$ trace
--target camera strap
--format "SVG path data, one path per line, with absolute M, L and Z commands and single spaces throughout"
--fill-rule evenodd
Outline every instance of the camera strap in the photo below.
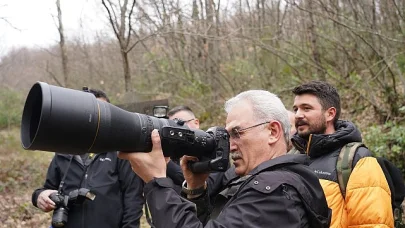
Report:
M 64 185 L 64 182 L 65 180 L 69 169 L 74 156 L 71 156 L 69 162 L 68 166 L 65 171 L 64 175 L 59 185 L 58 189 L 58 193 L 61 193 L 63 185 Z

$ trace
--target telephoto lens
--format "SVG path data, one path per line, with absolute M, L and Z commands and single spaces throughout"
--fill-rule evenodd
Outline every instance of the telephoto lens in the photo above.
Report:
M 198 129 L 190 129 L 185 125 L 169 119 L 155 117 L 133 112 L 129 112 L 111 104 L 97 99 L 93 94 L 87 92 L 49 85 L 43 82 L 37 82 L 31 87 L 24 106 L 21 125 L 21 139 L 23 148 L 29 150 L 37 150 L 55 152 L 63 154 L 70 154 L 79 155 L 87 153 L 100 153 L 116 151 L 127 152 L 150 152 L 152 148 L 151 133 L 154 129 L 159 130 L 164 157 L 179 158 L 184 155 L 193 156 L 206 163 L 195 170 L 207 171 L 205 167 L 215 170 L 222 171 L 226 170 L 226 166 L 222 166 L 228 161 L 229 149 L 228 134 L 224 128 L 214 127 L 206 132 Z M 165 110 L 161 108 L 158 113 L 163 115 Z

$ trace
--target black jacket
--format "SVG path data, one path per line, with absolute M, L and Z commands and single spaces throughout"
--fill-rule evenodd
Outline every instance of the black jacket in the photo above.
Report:
M 157 228 L 187 227 L 281 227 L 285 228 L 294 227 L 329 227 L 331 213 L 327 206 L 324 194 L 317 178 L 310 169 L 306 166 L 307 156 L 299 155 L 285 155 L 263 163 L 251 172 L 249 177 L 243 181 L 241 185 L 228 200 L 220 212 L 217 218 L 209 220 L 205 226 L 196 215 L 196 207 L 200 218 L 203 213 L 210 214 L 214 209 L 209 196 L 216 195 L 212 192 L 207 192 L 193 203 L 179 196 L 172 188 L 173 184 L 170 178 L 158 178 L 146 184 L 144 190 L 152 215 L 155 219 L 154 223 Z M 217 178 L 210 178 L 208 185 L 216 185 L 206 191 L 216 191 L 217 195 L 233 181 L 234 169 L 230 169 L 224 175 L 218 174 Z
M 129 162 L 118 158 L 116 152 L 97 154 L 85 164 L 82 161 L 79 156 L 56 154 L 51 163 L 48 169 L 46 181 L 43 187 L 34 191 L 32 195 L 32 204 L 37 207 L 37 200 L 40 193 L 45 190 L 50 189 L 57 190 L 66 171 L 67 173 L 62 189 L 63 194 L 67 195 L 73 190 L 80 188 L 87 188 L 96 195 L 94 201 L 87 200 L 81 205 L 75 205 L 71 207 L 68 213 L 68 221 L 65 227 L 84 228 L 92 227 L 103 228 L 116 228 L 121 227 L 130 228 L 140 227 L 140 221 L 144 199 L 142 194 L 143 182 L 131 169 Z M 69 168 L 70 159 L 71 163 Z
M 185 181 L 184 176 L 181 168 L 179 164 L 178 164 L 173 161 L 169 161 L 167 165 L 167 167 L 166 174 L 168 178 L 172 179 L 173 182 L 175 186 L 174 187 L 174 188 L 180 195 L 182 183 Z

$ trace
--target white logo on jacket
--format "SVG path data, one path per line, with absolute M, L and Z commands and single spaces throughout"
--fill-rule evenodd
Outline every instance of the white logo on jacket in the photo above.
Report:
M 315 170 L 313 171 L 317 174 L 323 175 L 327 175 L 330 176 L 331 174 L 332 173 L 320 170 Z
M 111 159 L 109 158 L 100 158 L 100 161 L 103 161 L 101 162 L 106 161 L 110 161 L 111 163 Z

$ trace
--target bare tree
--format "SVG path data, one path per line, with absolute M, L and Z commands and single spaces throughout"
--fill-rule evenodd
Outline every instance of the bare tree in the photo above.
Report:
M 6 24 L 14 29 L 19 30 L 17 31 L 21 31 L 20 29 L 16 27 L 9 21 L 7 17 L 1 16 L 0 17 L 0 21 L 2 21 L 6 23 Z M 8 6 L 4 4 L 5 5 L 0 5 L 0 8 L 5 8 Z
M 129 5 L 129 0 L 118 1 L 118 5 L 110 0 L 102 0 L 103 5 L 108 14 L 108 18 L 111 26 L 118 41 L 120 47 L 120 51 L 122 59 L 122 63 L 123 67 L 125 84 L 125 92 L 131 91 L 131 73 L 129 61 L 128 54 L 135 46 L 139 42 L 131 43 L 132 31 L 133 33 L 132 25 L 133 21 L 134 8 L 136 4 L 136 0 L 132 0 Z
M 315 22 L 313 13 L 309 10 L 309 18 L 307 27 L 309 35 L 310 42 L 311 44 L 312 56 L 314 61 L 317 66 L 317 72 L 318 76 L 321 80 L 325 81 L 325 75 L 323 71 L 321 60 L 321 56 L 319 51 L 317 35 L 316 30 L 316 22 Z M 309 9 L 313 9 L 313 0 L 307 0 L 307 8 Z
M 57 16 L 58 20 L 57 29 L 58 27 L 59 37 L 59 45 L 61 53 L 62 68 L 64 85 L 65 87 L 69 87 L 71 86 L 69 74 L 69 65 L 68 67 L 69 60 L 67 52 L 67 46 L 66 48 L 64 29 L 62 17 L 62 12 L 60 4 L 60 0 L 56 0 L 57 11 L 58 15 Z M 51 74 L 53 78 L 57 78 L 52 74 Z

